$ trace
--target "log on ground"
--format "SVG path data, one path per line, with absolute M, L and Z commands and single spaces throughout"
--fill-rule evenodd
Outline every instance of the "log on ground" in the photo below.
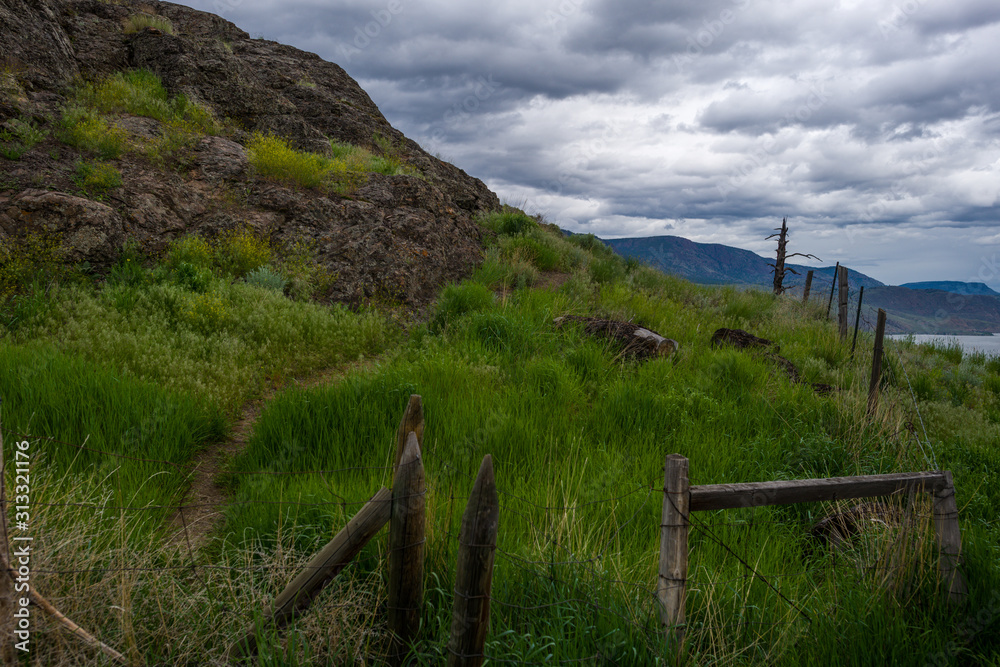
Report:
M 555 318 L 554 323 L 558 328 L 569 322 L 576 322 L 584 324 L 585 333 L 614 341 L 621 345 L 623 354 L 643 359 L 668 356 L 678 350 L 680 344 L 675 340 L 667 338 L 649 329 L 640 326 L 635 323 L 598 318 L 567 315 Z

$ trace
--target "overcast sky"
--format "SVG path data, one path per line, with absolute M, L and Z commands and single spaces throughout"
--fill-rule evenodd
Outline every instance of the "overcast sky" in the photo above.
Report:
M 494 3 L 442 0 L 187 0 L 183 4 L 220 14 L 248 32 L 311 51 L 344 67 L 366 90 L 392 124 L 430 151 L 479 177 L 505 200 L 567 228 L 608 238 L 670 234 L 773 254 L 773 242 L 763 239 L 787 215 L 791 231 L 790 250 L 818 255 L 826 266 L 838 261 L 890 284 L 931 279 L 985 282 L 1000 292 L 1000 2 L 992 0 L 510 0 Z

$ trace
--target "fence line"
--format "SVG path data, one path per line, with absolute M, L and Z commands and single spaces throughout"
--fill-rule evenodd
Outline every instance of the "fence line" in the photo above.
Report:
M 631 491 L 573 505 L 542 505 L 497 487 L 500 516 L 509 513 L 520 516 L 537 538 L 531 542 L 565 551 L 569 557 L 565 560 L 536 560 L 504 549 L 501 542 L 496 544 L 495 553 L 505 563 L 530 575 L 553 582 L 558 581 L 551 568 L 559 567 L 580 567 L 589 574 L 583 585 L 591 590 L 600 585 L 632 589 L 641 595 L 639 604 L 655 614 L 660 603 L 662 591 L 647 583 L 615 578 L 597 570 L 595 564 L 602 560 L 624 530 L 630 527 L 647 507 L 650 496 L 660 490 L 646 483 L 638 483 Z M 542 512 L 545 517 L 554 512 L 564 513 L 603 504 L 615 504 L 643 493 L 647 494 L 628 519 L 618 524 L 606 542 L 597 546 L 596 555 L 585 558 L 572 553 L 566 545 L 555 541 L 548 528 L 537 523 L 531 512 Z M 688 578 L 685 571 L 684 584 L 703 587 L 726 586 L 735 582 L 758 579 L 808 620 L 808 614 L 770 582 L 774 580 L 813 575 L 824 572 L 844 570 L 878 570 L 882 572 L 905 567 L 901 565 L 891 567 L 884 563 L 859 564 L 846 559 L 844 564 L 826 565 L 793 572 L 763 573 L 756 570 L 731 547 L 711 531 L 715 527 L 744 526 L 748 529 L 769 525 L 801 526 L 799 521 L 751 516 L 749 520 L 733 521 L 695 520 L 689 525 L 736 558 L 747 571 L 745 575 L 722 579 Z M 954 556 L 950 573 L 942 565 L 942 576 L 946 578 L 953 598 L 962 593 L 958 589 L 965 585 L 957 568 L 960 547 L 953 487 L 948 473 L 922 473 L 908 478 L 908 485 L 935 484 L 935 511 L 931 513 L 913 512 L 912 518 L 935 519 L 935 529 L 941 539 L 959 545 L 950 553 L 942 549 L 942 556 Z M 136 506 L 93 503 L 57 503 L 35 502 L 34 505 L 56 508 L 67 507 L 100 511 L 135 512 L 153 510 L 175 510 L 181 513 L 184 535 L 189 535 L 183 510 L 207 507 L 229 508 L 246 505 L 331 506 L 345 507 L 365 506 L 370 500 L 350 500 L 343 498 L 339 501 L 311 502 L 277 500 L 269 501 L 255 500 L 208 503 L 186 503 Z M 596 600 L 570 596 L 541 605 L 521 605 L 503 600 L 491 599 L 496 608 L 502 610 L 532 611 L 564 605 L 583 605 L 597 613 L 610 614 L 627 623 L 644 638 L 647 648 L 662 649 L 662 630 L 652 626 L 649 618 L 643 621 L 623 615 L 621 611 L 599 604 Z M 34 571 L 45 574 L 62 574 L 167 571 L 185 570 L 204 573 L 214 571 L 241 572 L 268 571 L 268 565 L 228 566 L 198 563 L 195 550 L 188 539 L 186 552 L 191 563 L 183 565 L 166 565 L 154 567 L 118 567 L 71 569 L 39 569 Z M 355 472 L 396 469 L 399 457 L 394 466 L 354 466 L 328 470 L 286 471 L 236 471 L 225 474 L 278 476 L 320 474 L 331 475 Z M 193 472 L 193 466 L 99 450 L 47 437 L 18 434 L 23 437 L 41 439 L 57 444 L 121 459 L 162 464 L 181 471 Z M 707 510 L 707 494 L 721 492 L 725 486 L 730 495 L 739 494 L 739 485 L 709 485 L 690 488 L 691 506 L 689 512 Z M 486 658 L 499 662 L 516 662 L 520 664 L 554 664 L 550 661 L 537 663 L 517 661 L 491 655 L 486 649 L 470 652 L 448 645 L 449 657 L 460 662 Z M 470 497 L 429 486 L 421 493 L 400 496 L 399 501 L 425 496 L 429 489 L 452 502 L 468 503 Z M 473 479 L 472 474 L 431 453 L 425 458 L 451 473 Z M 400 424 L 400 433 L 416 433 L 412 412 L 412 399 Z M 715 624 L 711 627 L 744 627 L 751 625 L 774 627 L 784 624 L 741 620 L 732 624 Z M 777 494 L 786 482 L 756 484 L 757 491 Z M 570 664 L 605 659 L 600 651 L 588 657 L 556 661 Z M 308 563 L 296 567 L 301 573 L 320 572 L 325 566 Z M 901 358 L 900 363 L 922 426 L 923 420 Z M 682 606 L 678 617 L 666 626 L 673 631 L 684 627 Z M 447 544 L 454 538 L 461 546 L 461 537 L 447 529 L 439 532 Z M 665 483 L 664 498 L 676 510 L 675 499 Z M 751 493 L 748 507 L 768 505 L 773 502 L 757 502 Z M 404 544 L 390 547 L 390 554 L 414 545 Z M 629 613 L 642 610 L 627 601 L 625 606 Z M 548 574 L 532 566 L 543 566 L 551 569 Z M 675 526 L 662 520 L 661 530 Z M 351 603 L 330 605 L 336 607 L 355 607 Z M 213 595 L 207 580 L 203 584 L 207 592 Z M 842 495 L 835 494 L 828 499 L 844 499 Z M 479 547 L 483 545 L 468 542 L 465 546 Z M 871 323 L 862 316 L 867 328 Z M 422 410 L 419 423 L 422 428 Z

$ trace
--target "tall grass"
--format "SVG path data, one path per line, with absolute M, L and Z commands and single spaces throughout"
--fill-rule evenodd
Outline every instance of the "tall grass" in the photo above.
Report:
M 691 532 L 686 651 L 690 664 L 740 665 L 985 663 L 997 656 L 1000 604 L 991 607 L 990 592 L 999 589 L 998 540 L 1000 401 L 991 364 L 963 363 L 930 347 L 889 347 L 888 377 L 875 415 L 866 415 L 868 357 L 862 352 L 851 358 L 819 310 L 765 293 L 704 288 L 622 261 L 591 236 L 564 238 L 528 216 L 509 210 L 479 220 L 495 232 L 483 266 L 466 282 L 446 288 L 423 324 L 414 322 L 407 340 L 395 339 L 380 316 L 294 303 L 279 292 L 221 278 L 211 243 L 192 240 L 173 246 L 163 267 L 136 274 L 124 270 L 101 291 L 60 288 L 50 313 L 18 331 L 19 353 L 30 359 L 54 340 L 84 368 L 102 364 L 101 379 L 85 390 L 100 394 L 113 382 L 154 382 L 221 415 L 258 393 L 263 379 L 371 355 L 394 345 L 380 363 L 356 367 L 336 382 L 312 388 L 291 387 L 263 407 L 244 450 L 230 462 L 224 481 L 231 495 L 226 520 L 200 558 L 221 568 L 201 569 L 202 578 L 159 570 L 139 595 L 125 595 L 141 580 L 116 573 L 117 599 L 102 592 L 101 603 L 127 610 L 115 618 L 101 606 L 83 615 L 149 663 L 216 659 L 259 602 L 264 601 L 390 477 L 396 425 L 410 394 L 422 395 L 426 422 L 422 452 L 427 472 L 427 595 L 422 642 L 410 656 L 417 665 L 446 661 L 458 526 L 479 462 L 489 452 L 494 458 L 502 509 L 487 653 L 498 661 L 641 665 L 669 663 L 655 601 L 664 456 L 675 451 L 689 458 L 692 485 L 923 470 L 932 458 L 956 475 L 970 603 L 964 610 L 942 605 L 927 506 L 902 499 L 892 510 L 914 518 L 873 523 L 837 549 L 811 536 L 813 522 L 845 505 L 769 507 L 695 515 Z M 285 638 L 268 633 L 262 643 L 266 664 L 379 663 L 388 645 L 383 611 L 386 544 L 378 537 Z M 639 363 L 577 326 L 554 327 L 552 319 L 571 312 L 634 321 L 681 342 L 674 357 Z M 807 381 L 830 383 L 840 389 L 826 396 L 790 379 L 766 357 L 711 347 L 710 334 L 720 326 L 745 328 L 777 343 Z M 119 551 L 89 556 L 102 565 L 125 557 L 153 565 L 179 563 L 176 547 L 159 550 L 127 526 L 130 515 L 118 518 Z M 42 410 L 72 438 L 95 432 L 107 412 L 68 411 L 51 393 L 16 399 Z M 558 287 L 534 288 L 513 278 L 530 270 L 538 280 L 558 271 L 570 274 Z M 50 585 L 70 598 L 95 583 L 54 574 Z M 88 556 L 81 537 L 73 543 L 59 569 Z M 52 544 L 68 529 L 53 514 Z M 969 626 L 971 610 L 996 609 Z M 65 498 L 82 498 L 80 490 L 58 487 Z M 178 460 L 203 441 L 177 449 Z M 111 529 L 81 522 L 80 531 Z

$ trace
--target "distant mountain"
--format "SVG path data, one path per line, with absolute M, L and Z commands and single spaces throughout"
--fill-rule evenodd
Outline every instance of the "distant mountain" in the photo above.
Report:
M 994 296 L 977 294 L 967 295 L 942 290 L 914 289 L 901 286 L 889 287 L 865 288 L 864 304 L 865 316 L 874 323 L 876 309 L 881 308 L 887 312 L 887 332 L 892 333 L 976 334 L 1000 332 L 1000 299 Z
M 773 279 L 770 264 L 774 259 L 767 259 L 751 251 L 720 244 L 707 244 L 694 242 L 678 236 L 658 236 L 656 237 L 613 239 L 603 241 L 622 256 L 640 259 L 669 274 L 678 275 L 698 284 L 726 284 L 756 286 L 771 286 Z M 808 270 L 814 270 L 813 288 L 814 292 L 830 288 L 835 266 L 817 268 L 793 264 L 788 264 L 800 275 L 788 274 L 784 285 L 791 287 L 804 284 Z M 852 288 L 884 286 L 883 283 L 857 271 L 849 270 L 849 282 Z
M 929 281 L 925 282 L 915 282 L 902 284 L 901 287 L 917 290 L 936 290 L 965 295 L 977 295 L 1000 296 L 1000 293 L 996 292 L 983 283 L 974 283 L 955 281 Z
M 887 313 L 887 332 L 894 333 L 972 334 L 1000 332 L 1000 295 L 981 283 L 965 283 L 954 281 L 940 281 L 913 283 L 898 287 L 891 287 L 855 270 L 849 270 L 852 303 L 849 308 L 852 319 L 856 308 L 857 288 L 864 285 L 864 314 L 869 324 L 875 322 L 877 309 L 882 307 Z M 772 285 L 771 260 L 750 251 L 721 244 L 703 244 L 673 235 L 655 237 L 613 239 L 603 241 L 622 256 L 640 259 L 669 274 L 674 274 L 700 284 L 738 285 L 768 289 Z M 829 294 L 835 267 L 814 268 L 813 294 Z M 800 275 L 788 275 L 785 285 L 800 292 L 809 267 L 791 264 Z

